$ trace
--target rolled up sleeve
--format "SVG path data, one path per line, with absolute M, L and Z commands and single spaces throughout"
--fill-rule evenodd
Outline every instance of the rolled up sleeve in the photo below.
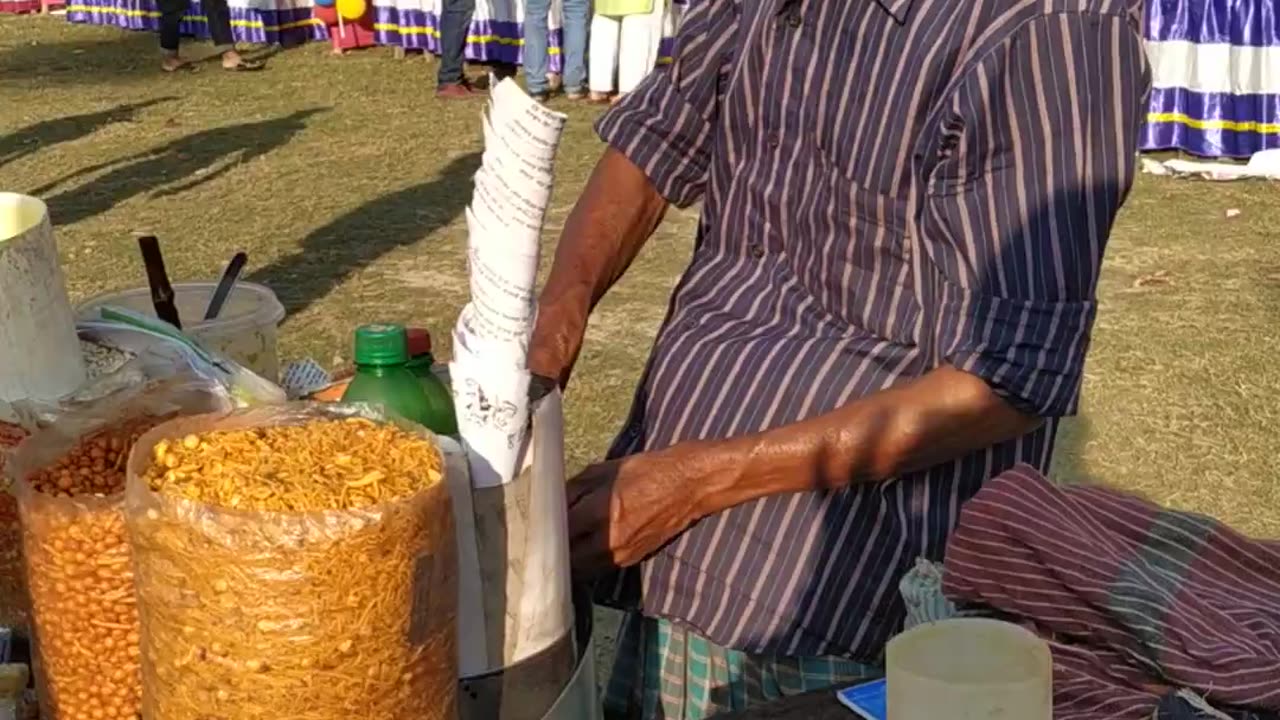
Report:
M 599 120 L 596 129 L 601 138 L 643 170 L 660 194 L 677 206 L 686 207 L 697 201 L 705 189 L 716 133 L 716 122 L 733 55 L 737 21 L 736 3 L 729 0 L 695 0 L 690 5 L 676 39 L 673 63 L 654 72 L 634 91 L 630 93 Z
M 1137 140 L 1149 79 L 1141 42 L 1124 17 L 1063 13 L 1032 21 L 990 50 L 961 79 L 940 115 L 920 227 L 923 249 L 937 276 L 938 350 L 944 362 L 983 378 L 997 393 L 1021 411 L 1043 418 L 1075 414 L 1096 310 L 1096 288 L 1104 249 L 1117 213 L 1133 183 Z

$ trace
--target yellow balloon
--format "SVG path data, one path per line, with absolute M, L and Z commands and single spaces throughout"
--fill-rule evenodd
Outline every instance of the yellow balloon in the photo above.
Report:
M 361 19 L 365 15 L 368 6 L 366 0 L 336 0 L 336 7 L 337 11 L 345 20 L 354 21 Z

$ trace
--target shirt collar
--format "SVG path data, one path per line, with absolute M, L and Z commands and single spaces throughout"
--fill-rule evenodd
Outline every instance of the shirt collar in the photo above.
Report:
M 905 23 L 907 19 L 908 13 L 914 0 L 876 0 L 880 5 L 900 23 Z

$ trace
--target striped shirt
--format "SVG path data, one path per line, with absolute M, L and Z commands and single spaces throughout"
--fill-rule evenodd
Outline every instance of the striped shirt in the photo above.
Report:
M 598 122 L 599 135 L 644 170 L 660 193 L 679 207 L 704 202 L 692 262 L 677 286 L 613 456 L 658 449 L 686 440 L 722 438 L 760 431 L 827 412 L 948 363 L 981 377 L 1017 408 L 1051 419 L 1074 413 L 1095 309 L 1095 284 L 1111 224 L 1133 181 L 1136 141 L 1148 80 L 1134 0 L 693 0 L 677 39 L 673 64 L 650 78 Z M 841 655 L 873 661 L 904 618 L 896 583 L 918 557 L 940 558 L 961 506 L 988 479 L 1020 462 L 1047 469 L 1057 425 L 1052 419 L 1038 432 L 922 472 L 844 490 L 769 497 L 705 518 L 650 559 L 605 586 L 603 599 L 681 623 L 729 648 L 782 655 Z
M 1152 717 L 1162 698 L 1181 688 L 1190 689 L 1233 717 L 1255 717 L 1238 709 L 1261 711 L 1260 717 L 1280 718 L 1280 542 L 1250 540 L 1207 516 L 1165 510 L 1147 501 L 1103 487 L 1056 488 L 1031 468 L 1019 466 L 986 485 L 963 510 L 958 528 L 948 545 L 943 590 L 953 600 L 987 606 L 1026 621 L 1051 642 L 1054 659 L 1054 717 L 1058 720 L 1104 720 Z

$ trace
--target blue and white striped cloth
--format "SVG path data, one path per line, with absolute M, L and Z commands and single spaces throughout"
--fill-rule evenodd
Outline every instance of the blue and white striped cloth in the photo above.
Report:
M 1275 0 L 1146 0 L 1145 32 L 1153 79 L 1148 122 L 1141 141 L 1143 150 L 1178 149 L 1209 157 L 1247 157 L 1260 150 L 1280 147 L 1280 3 Z
M 312 40 L 328 40 L 326 27 L 312 17 L 312 0 L 229 0 L 233 33 L 237 42 L 294 44 Z M 465 50 L 467 60 L 476 62 L 521 63 L 523 59 L 523 0 L 477 0 Z M 442 0 L 368 0 L 373 7 L 375 39 L 379 44 L 438 53 L 440 49 L 439 22 Z M 157 0 L 67 0 L 67 19 L 74 23 L 109 25 L 133 30 L 158 31 L 160 14 Z M 553 2 L 550 24 L 550 69 L 558 73 L 561 68 L 561 39 L 559 2 Z M 199 0 L 191 0 L 191 6 L 182 27 L 183 33 L 208 38 L 207 24 Z M 660 51 L 660 57 L 669 60 L 672 38 L 664 38 Z M 687 0 L 674 0 L 672 12 L 677 20 Z

